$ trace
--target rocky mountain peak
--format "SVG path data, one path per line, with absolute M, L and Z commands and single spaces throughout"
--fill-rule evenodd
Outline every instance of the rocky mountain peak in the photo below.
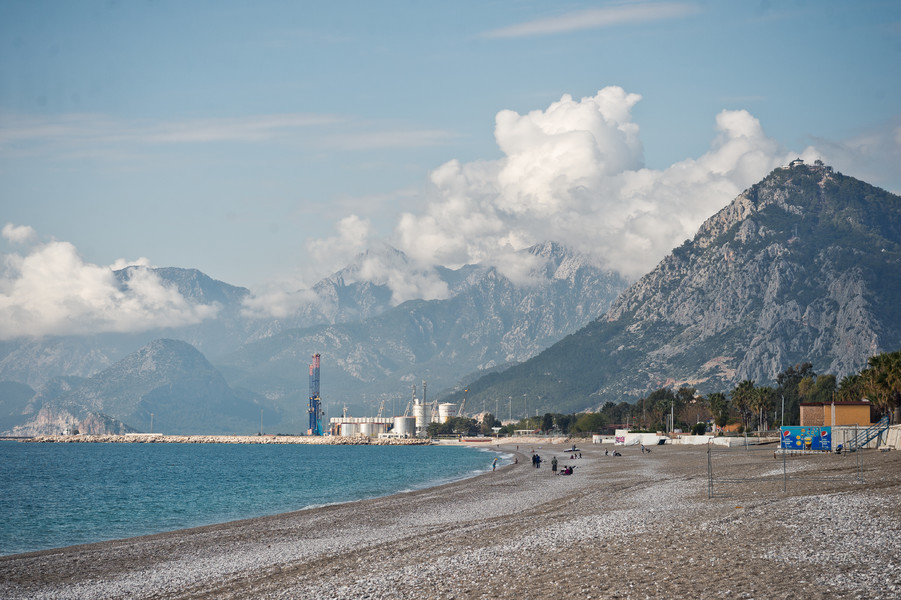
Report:
M 901 348 L 901 308 L 896 300 L 901 290 L 901 198 L 817 163 L 809 166 L 797 161 L 777 170 L 741 194 L 703 224 L 695 237 L 674 250 L 651 271 L 623 292 L 602 318 L 510 372 L 509 378 L 497 377 L 494 384 L 508 394 L 521 386 L 523 391 L 551 398 L 565 381 L 569 397 L 580 396 L 583 404 L 570 407 L 579 409 L 625 398 L 635 398 L 663 386 L 693 385 L 703 392 L 728 390 L 744 378 L 771 384 L 779 372 L 800 362 L 811 362 L 817 372 L 843 376 L 858 371 L 872 355 Z M 479 393 L 497 393 L 492 386 Z
M 739 223 L 743 223 L 768 206 L 775 206 L 790 214 L 802 217 L 806 207 L 792 202 L 811 189 L 811 183 L 822 194 L 828 183 L 841 175 L 834 172 L 831 166 L 824 165 L 818 161 L 810 166 L 797 159 L 791 165 L 777 168 L 762 180 L 738 196 L 724 208 L 704 222 L 693 240 L 699 247 L 704 248 L 716 242 L 717 238 Z

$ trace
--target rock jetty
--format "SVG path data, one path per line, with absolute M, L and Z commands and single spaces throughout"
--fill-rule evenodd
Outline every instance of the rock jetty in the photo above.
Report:
M 105 434 L 103 435 L 48 435 L 29 438 L 21 441 L 36 443 L 173 443 L 196 444 L 301 444 L 324 445 L 426 445 L 432 442 L 427 438 L 393 438 L 379 439 L 360 436 L 351 437 L 341 436 L 306 436 L 258 435 L 253 436 L 241 435 L 174 435 L 152 434 L 127 434 L 121 435 Z

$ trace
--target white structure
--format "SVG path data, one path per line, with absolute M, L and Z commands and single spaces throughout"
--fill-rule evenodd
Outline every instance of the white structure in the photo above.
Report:
M 335 435 L 340 435 L 346 437 L 357 437 L 362 436 L 373 437 L 377 437 L 381 434 L 387 432 L 389 428 L 393 426 L 394 422 L 393 418 L 363 417 L 334 417 L 330 419 L 330 431 Z
M 425 431 L 431 419 L 431 407 L 428 405 L 422 402 L 418 398 L 414 398 L 412 410 L 415 421 L 415 428 L 418 432 Z
M 401 416 L 396 416 L 394 419 L 394 423 L 392 433 L 400 437 L 414 437 L 416 432 L 416 422 L 415 417 Z
M 615 445 L 623 445 L 625 446 L 640 445 L 650 446 L 657 445 L 661 439 L 667 440 L 668 438 L 660 436 L 655 433 L 633 433 L 626 429 L 615 429 Z
M 452 417 L 456 416 L 454 409 L 456 405 L 452 403 L 442 403 L 438 405 L 438 413 L 437 418 L 434 420 L 439 423 L 445 423 L 449 421 Z

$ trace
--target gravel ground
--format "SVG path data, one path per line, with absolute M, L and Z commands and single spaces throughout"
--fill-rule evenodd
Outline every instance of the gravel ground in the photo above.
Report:
M 170 533 L 0 558 L 0 597 L 11 599 L 180 598 L 402 599 L 531 598 L 901 598 L 901 523 L 898 518 L 901 483 L 901 452 L 867 452 L 859 479 L 856 457 L 809 456 L 792 462 L 792 471 L 810 479 L 790 481 L 782 492 L 782 465 L 770 451 L 716 453 L 714 471 L 727 473 L 729 463 L 744 472 L 766 473 L 754 482 L 715 482 L 713 499 L 708 498 L 707 447 L 656 446 L 650 455 L 628 447 L 620 457 L 605 456 L 602 446 L 582 448 L 583 459 L 570 460 L 561 445 L 538 450 L 547 461 L 539 470 L 532 467 L 525 446 L 519 450 L 518 463 L 466 481 L 389 497 Z M 548 458 L 577 466 L 573 476 L 552 476 Z

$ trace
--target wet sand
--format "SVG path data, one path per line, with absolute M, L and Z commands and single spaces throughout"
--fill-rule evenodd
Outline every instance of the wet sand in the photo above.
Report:
M 604 456 L 603 446 L 582 446 L 582 459 L 571 460 L 561 445 L 538 449 L 545 460 L 540 469 L 532 468 L 526 445 L 519 448 L 519 463 L 462 482 L 389 497 L 169 533 L 0 558 L 0 598 L 74 598 L 457 598 L 888 598 L 901 596 L 901 452 L 866 452 L 858 481 L 856 457 L 809 457 L 792 462 L 792 468 L 811 479 L 781 484 L 782 460 L 774 460 L 772 450 L 714 455 L 715 473 L 729 479 L 736 473 L 769 478 L 746 482 L 717 481 L 709 499 L 706 447 L 657 446 L 647 455 L 635 447 L 622 449 L 623 457 Z M 550 456 L 577 467 L 573 476 L 551 475 Z

